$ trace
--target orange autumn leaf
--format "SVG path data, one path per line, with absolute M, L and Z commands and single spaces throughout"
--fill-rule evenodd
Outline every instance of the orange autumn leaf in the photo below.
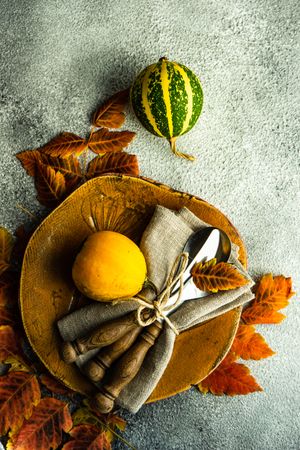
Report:
M 54 170 L 58 171 L 64 175 L 67 180 L 75 178 L 79 180 L 83 176 L 81 172 L 79 161 L 76 157 L 72 155 L 66 158 L 56 157 L 42 153 L 41 158 L 42 163 L 51 166 Z
M 80 182 L 82 181 L 83 177 L 80 166 L 79 161 L 76 157 L 71 155 L 67 158 L 63 158 L 55 157 L 48 155 L 42 155 L 42 160 L 43 164 L 49 166 L 57 172 L 61 173 L 64 177 L 65 181 L 67 194 L 68 194 L 77 188 Z
M 7 445 L 8 450 L 47 450 L 51 448 L 55 449 L 61 444 L 62 438 L 62 431 L 69 432 L 72 426 L 72 420 L 66 403 L 60 400 L 53 398 L 47 397 L 42 399 L 34 409 L 32 414 L 29 419 L 25 420 L 20 430 L 16 433 L 10 433 L 10 439 Z
M 121 152 L 123 153 L 110 153 L 106 154 L 101 157 L 100 156 L 96 157 L 89 163 L 87 173 L 87 178 L 93 178 L 102 175 L 106 173 L 122 173 L 124 174 L 138 176 L 139 172 L 138 161 L 136 155 L 132 155 L 127 153 Z
M 43 385 L 51 392 L 57 394 L 67 396 L 72 396 L 76 393 L 75 392 L 65 386 L 57 380 L 51 376 L 47 374 L 44 374 L 40 375 L 40 380 Z
M 68 192 L 70 192 L 76 188 L 82 179 L 83 177 L 78 159 L 72 155 L 65 157 L 52 156 L 37 150 L 31 151 L 25 151 L 17 154 L 16 156 L 21 162 L 28 175 L 35 177 L 36 176 L 39 164 L 43 164 L 49 166 L 57 172 L 59 172 L 63 175 L 65 179 Z
M 72 133 L 68 132 L 63 132 L 54 138 L 41 148 L 40 151 L 53 157 L 67 158 L 71 156 L 79 156 L 87 148 L 87 144 L 85 139 Z
M 37 172 L 35 180 L 35 184 L 37 191 L 37 197 L 40 203 L 45 206 L 50 207 L 57 206 L 59 202 L 63 199 L 66 193 L 66 182 L 64 176 L 60 172 L 56 172 L 54 169 L 49 166 L 42 164 L 38 164 Z
M 240 324 L 234 340 L 230 351 L 234 353 L 237 358 L 241 358 L 245 360 L 253 359 L 254 360 L 259 360 L 274 355 L 275 353 L 268 345 L 262 335 L 256 332 L 254 326 L 248 325 Z
M 198 384 L 198 387 L 201 392 L 205 394 L 209 392 L 215 395 L 223 395 L 225 394 L 230 396 L 241 395 L 246 395 L 253 392 L 262 391 L 262 388 L 257 383 L 253 376 L 251 375 L 249 370 L 245 365 L 234 362 L 232 356 L 228 355 L 212 373 Z
M 97 131 L 91 134 L 90 138 L 88 142 L 88 146 L 94 153 L 101 154 L 109 152 L 117 152 L 121 151 L 126 147 L 127 147 L 134 137 L 135 137 L 136 133 L 129 131 L 110 131 L 104 128 L 102 128 Z
M 121 127 L 125 120 L 125 115 L 123 112 L 125 106 L 128 101 L 129 95 L 129 89 L 126 89 L 117 93 L 108 99 L 97 111 L 94 116 L 93 121 L 93 125 L 97 127 L 112 128 L 117 128 Z
M 287 306 L 288 304 L 288 300 L 295 294 L 292 290 L 292 281 L 291 277 L 287 278 L 281 275 L 273 278 L 272 274 L 268 274 L 263 276 L 255 290 L 255 302 L 262 304 L 267 304 L 272 306 L 272 310 L 277 311 Z
M 250 324 L 280 323 L 285 317 L 285 316 L 277 311 L 287 306 L 290 298 L 294 295 L 292 288 L 292 279 L 282 276 L 277 276 L 273 277 L 272 274 L 266 274 L 261 279 L 255 289 L 255 299 L 244 310 L 242 314 L 242 318 L 245 323 Z
M 234 265 L 224 262 L 217 263 L 216 257 L 206 262 L 195 264 L 191 271 L 194 283 L 200 290 L 214 293 L 220 290 L 228 290 L 237 288 L 247 284 L 249 281 L 238 270 Z
M 246 312 L 245 313 L 243 317 L 244 322 L 250 324 L 278 324 L 282 322 L 286 317 L 285 315 L 277 311 L 272 311 L 267 309 L 263 307 L 257 307 L 254 309 L 250 310 Z
M 8 373 L 8 374 L 0 377 L 0 435 L 5 435 L 10 428 L 13 434 L 20 428 L 24 419 L 28 419 L 32 413 L 33 406 L 39 403 L 41 396 L 39 384 L 35 375 L 22 371 L 14 371 Z
M 0 328 L 0 362 L 4 362 L 7 357 L 13 355 L 20 353 L 20 348 L 19 346 L 17 337 L 13 329 L 10 325 L 1 325 Z
M 35 176 L 36 170 L 36 166 L 38 162 L 41 162 L 41 154 L 39 150 L 26 150 L 28 151 L 23 151 L 18 153 L 16 156 L 18 160 L 19 160 L 29 176 Z
M 87 424 L 74 427 L 69 433 L 73 439 L 65 444 L 61 450 L 110 450 L 111 446 L 105 431 L 100 431 L 96 426 Z
M 4 227 L 0 227 L 0 274 L 1 274 L 7 270 L 10 266 L 10 262 L 11 254 L 13 247 L 13 241 L 14 243 L 13 237 L 9 231 L 5 228 Z

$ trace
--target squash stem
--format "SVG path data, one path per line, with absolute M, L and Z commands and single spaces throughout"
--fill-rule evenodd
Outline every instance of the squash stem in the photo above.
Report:
M 169 141 L 171 148 L 172 152 L 177 156 L 181 157 L 190 161 L 194 161 L 196 159 L 194 156 L 183 153 L 178 151 L 176 147 L 176 141 L 177 137 L 171 137 L 169 140 Z

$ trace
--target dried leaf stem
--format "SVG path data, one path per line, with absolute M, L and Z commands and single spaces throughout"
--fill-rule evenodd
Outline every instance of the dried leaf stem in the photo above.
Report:
M 18 204 L 17 202 L 16 206 L 18 209 L 25 213 L 30 217 L 34 219 L 35 221 L 39 221 L 39 218 L 32 212 L 26 207 L 21 204 Z

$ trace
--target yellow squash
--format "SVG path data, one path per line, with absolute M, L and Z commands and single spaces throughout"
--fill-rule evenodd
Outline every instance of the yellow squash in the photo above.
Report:
M 73 265 L 72 272 L 73 279 L 79 291 L 89 298 L 100 301 L 110 301 L 116 299 L 125 299 L 133 296 L 141 290 L 146 277 L 146 264 L 144 256 L 137 245 L 126 236 L 116 232 L 110 231 L 99 231 L 89 236 L 77 256 Z

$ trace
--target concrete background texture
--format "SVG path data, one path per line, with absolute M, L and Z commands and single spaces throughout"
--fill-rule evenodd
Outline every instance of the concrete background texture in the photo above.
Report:
M 204 93 L 204 110 L 196 126 L 178 140 L 178 149 L 198 156 L 194 164 L 171 155 L 167 143 L 145 131 L 131 113 L 127 114 L 126 128 L 137 132 L 137 137 L 128 150 L 138 155 L 142 175 L 167 184 L 176 189 L 200 196 L 222 210 L 240 231 L 248 251 L 250 275 L 256 277 L 269 272 L 293 277 L 295 289 L 299 292 L 300 267 L 299 112 L 299 33 L 300 3 L 296 0 L 212 0 L 162 1 L 135 0 L 121 1 L 70 0 L 64 2 L 52 0 L 0 0 L 0 191 L 1 225 L 12 230 L 29 219 L 15 205 L 19 203 L 40 215 L 46 213 L 36 200 L 33 182 L 21 168 L 14 155 L 21 150 L 37 148 L 63 130 L 87 136 L 91 115 L 97 105 L 118 90 L 128 87 L 139 71 L 164 56 L 187 65 L 200 77 Z M 246 362 L 265 392 L 231 398 L 202 395 L 195 389 L 157 403 L 145 406 L 135 415 L 122 412 L 129 424 L 124 435 L 137 449 L 154 450 L 228 449 L 233 450 L 295 450 L 300 448 L 300 379 L 299 294 L 285 310 L 287 318 L 281 325 L 257 327 L 277 354 L 270 359 Z M 116 449 L 126 448 L 121 442 L 115 444 Z

